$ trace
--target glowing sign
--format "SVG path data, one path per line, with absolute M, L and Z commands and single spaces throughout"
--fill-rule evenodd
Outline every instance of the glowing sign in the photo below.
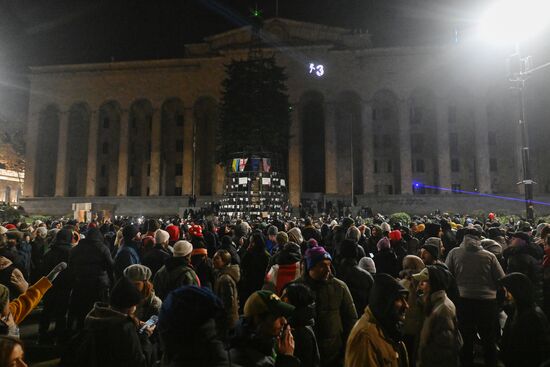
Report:
M 310 63 L 309 66 L 309 74 L 312 74 L 318 76 L 316 77 L 321 77 L 325 74 L 324 65 L 320 64 L 317 65 L 313 63 Z

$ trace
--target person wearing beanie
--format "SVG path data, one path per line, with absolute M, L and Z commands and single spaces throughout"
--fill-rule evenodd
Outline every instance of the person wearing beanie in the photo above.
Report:
M 160 229 L 160 223 L 155 219 L 148 219 L 146 223 L 146 233 L 142 237 L 137 239 L 139 243 L 138 247 L 140 250 L 139 254 L 144 257 L 154 246 L 156 242 L 155 239 L 155 235 L 156 231 Z
M 460 331 L 464 340 L 464 345 L 461 352 L 461 364 L 466 367 L 473 366 L 473 353 L 475 334 L 479 333 L 484 352 L 486 366 L 494 367 L 497 363 L 496 345 L 498 316 L 497 301 L 497 294 L 498 280 L 503 277 L 504 273 L 495 255 L 483 249 L 481 245 L 480 233 L 474 229 L 467 229 L 462 242 L 459 247 L 452 249 L 447 256 L 445 264 L 455 278 L 459 293 L 459 297 L 455 302 Z
M 144 322 L 148 320 L 151 316 L 159 314 L 162 301 L 155 294 L 154 288 L 151 282 L 152 272 L 148 267 L 138 264 L 134 264 L 125 269 L 123 273 L 124 277 L 132 281 L 142 296 L 142 299 L 136 308 L 135 315 L 138 319 Z
M 305 258 L 305 270 L 302 276 L 297 282 L 304 283 L 315 293 L 317 318 L 314 328 L 321 355 L 321 366 L 335 366 L 342 363 L 344 353 L 345 343 L 352 328 L 357 319 L 357 314 L 350 291 L 345 283 L 332 274 L 332 257 L 323 247 L 317 246 L 307 250 Z
M 167 259 L 165 265 L 162 266 L 156 274 L 153 280 L 154 288 L 158 296 L 161 300 L 165 299 L 170 291 L 185 285 L 193 285 L 200 286 L 200 281 L 191 264 L 191 255 L 193 248 L 190 242 L 183 240 L 179 240 L 174 246 L 174 254 L 172 258 Z
M 373 278 L 370 273 L 360 268 L 357 261 L 359 245 L 352 240 L 346 239 L 341 243 L 340 257 L 340 261 L 336 270 L 339 279 L 343 281 L 348 287 L 352 296 L 357 313 L 362 313 L 368 304 L 369 294 L 373 284 Z
M 307 241 L 311 239 L 315 239 L 319 244 L 322 241 L 321 232 L 314 226 L 313 221 L 311 217 L 307 217 L 304 223 L 304 227 L 301 229 L 304 240 Z
M 66 337 L 67 323 L 67 315 L 71 290 L 73 285 L 73 278 L 71 273 L 71 269 L 66 269 L 60 273 L 55 283 L 48 293 L 44 297 L 44 306 L 40 316 L 39 329 L 39 341 L 44 341 L 48 339 L 48 331 L 52 318 L 55 322 L 55 338 L 62 341 Z M 70 251 L 73 247 L 72 242 L 72 231 L 64 228 L 57 233 L 49 251 L 45 254 L 41 274 L 46 275 L 61 262 L 68 263 Z
M 204 242 L 199 242 L 193 249 L 191 255 L 191 263 L 195 272 L 199 278 L 202 287 L 206 287 L 211 289 L 215 278 L 214 273 L 214 269 L 212 259 L 208 257 L 208 251 L 205 246 Z
M 213 291 L 220 299 L 224 306 L 223 316 L 218 326 L 221 335 L 227 335 L 229 331 L 235 327 L 239 317 L 239 302 L 237 285 L 240 280 L 240 266 L 231 264 L 231 254 L 225 250 L 218 250 L 213 258 L 213 263 L 215 270 L 215 280 L 213 286 Z
M 287 231 L 289 242 L 293 242 L 297 244 L 301 247 L 302 254 L 304 254 L 306 245 L 303 238 L 300 228 L 296 227 L 293 227 L 293 228 Z
M 511 235 L 511 242 L 509 246 L 503 254 L 506 262 L 506 272 L 509 273 L 517 272 L 525 274 L 531 282 L 535 292 L 535 300 L 539 305 L 543 305 L 543 272 L 542 261 L 536 258 L 536 254 L 532 250 L 532 246 L 538 246 L 532 244 L 532 238 L 526 232 L 516 232 Z
M 108 248 L 105 244 L 104 238 L 99 229 L 95 228 L 88 229 L 85 239 L 81 240 L 78 245 L 73 247 L 70 251 L 68 264 L 73 278 L 73 289 L 71 294 L 69 311 L 75 318 L 77 330 L 82 329 L 86 315 L 93 307 L 94 303 L 98 301 L 107 302 L 107 296 L 114 279 L 113 271 L 114 263 Z
M 146 266 L 150 269 L 152 273 L 152 277 L 154 277 L 158 271 L 165 263 L 168 259 L 172 257 L 172 252 L 169 245 L 170 237 L 167 231 L 161 230 L 160 229 L 155 232 L 155 244 L 153 248 L 147 253 L 143 257 L 141 263 Z
M 169 234 L 169 245 L 172 246 L 180 239 L 180 227 L 172 223 L 165 228 L 165 229 Z
M 273 262 L 268 271 L 265 277 L 263 289 L 269 290 L 280 296 L 285 285 L 298 279 L 301 275 L 301 249 L 296 243 L 288 242 L 284 246 L 276 255 L 271 258 Z
M 384 273 L 389 274 L 394 277 L 398 276 L 400 265 L 399 267 L 397 256 L 394 251 L 391 247 L 391 243 L 389 237 L 384 236 L 378 241 L 377 246 L 378 252 L 374 256 L 374 260 L 377 269 L 377 273 Z
M 407 351 L 401 337 L 401 326 L 404 320 L 406 311 L 408 307 L 407 298 L 408 292 L 394 278 L 387 274 L 377 274 L 374 278 L 374 284 L 371 291 L 369 305 L 362 316 L 354 326 L 347 341 L 345 356 L 345 367 L 381 366 L 403 367 L 409 365 Z
M 297 367 L 301 365 L 299 360 L 294 355 L 295 347 L 291 329 L 287 322 L 294 312 L 295 307 L 282 301 L 276 294 L 265 290 L 261 290 L 253 293 L 247 300 L 244 306 L 244 315 L 240 320 L 236 329 L 235 336 L 231 342 L 231 348 L 229 352 L 231 361 L 239 366 L 248 367 L 262 366 L 269 367 Z
M 141 263 L 141 259 L 140 254 L 141 250 L 141 246 L 138 229 L 133 224 L 129 224 L 123 227 L 123 241 L 122 245 L 118 250 L 114 259 L 114 270 L 116 279 L 121 279 L 123 272 L 128 266 Z M 154 246 L 151 243 L 151 248 Z
M 418 288 L 421 292 L 422 300 L 426 317 L 423 324 L 418 345 L 418 352 L 417 367 L 460 366 L 460 361 L 459 352 L 463 343 L 458 327 L 455 304 L 447 297 L 446 290 L 452 281 L 452 276 L 449 271 L 440 266 L 429 265 L 419 273 L 413 275 L 413 277 L 418 284 Z
M 373 277 L 377 272 L 376 267 L 376 266 L 373 259 L 371 257 L 367 256 L 366 256 L 359 261 L 358 266 L 364 270 L 368 271 Z
M 442 263 L 439 259 L 440 257 L 441 239 L 437 237 L 429 237 L 424 243 L 421 247 L 420 256 L 425 265 L 434 265 L 437 263 Z
M 153 333 L 155 326 L 146 327 L 143 333 L 138 332 L 141 324 L 135 317 L 135 309 L 142 299 L 142 295 L 133 282 L 123 276 L 118 281 L 112 289 L 109 304 L 99 302 L 95 303 L 94 307 L 86 317 L 84 333 L 89 336 L 82 343 L 89 343 L 83 348 L 79 349 L 83 351 L 73 356 L 73 365 L 118 366 L 135 366 L 144 367 L 152 365 L 152 347 L 148 339 Z
M 532 283 L 527 276 L 521 273 L 510 273 L 499 281 L 504 288 L 506 301 L 505 310 L 508 316 L 504 328 L 501 343 L 501 357 L 506 367 L 538 366 L 550 357 L 550 327 L 547 316 L 543 312 L 535 301 L 535 292 Z
M 174 367 L 178 366 L 199 367 L 207 366 L 218 367 L 228 367 L 228 354 L 224 347 L 224 343 L 217 334 L 216 321 L 223 310 L 223 303 L 210 289 L 193 286 L 184 286 L 171 292 L 163 303 L 159 317 L 158 331 L 163 349 L 163 357 L 160 365 Z

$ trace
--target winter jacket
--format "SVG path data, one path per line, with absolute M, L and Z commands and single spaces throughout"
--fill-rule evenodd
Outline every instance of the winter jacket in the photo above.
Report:
M 254 292 L 262 288 L 269 260 L 269 254 L 265 251 L 260 251 L 253 249 L 246 252 L 242 258 L 240 270 L 242 278 L 240 284 L 240 299 L 246 300 Z
M 470 299 L 487 300 L 496 299 L 497 285 L 497 281 L 503 277 L 504 273 L 495 255 L 487 251 L 482 248 L 480 239 L 474 236 L 466 235 L 459 247 L 455 248 L 449 252 L 445 264 L 454 276 L 460 293 L 460 297 Z
M 396 254 L 392 249 L 383 249 L 376 253 L 373 259 L 376 265 L 377 273 L 385 273 L 390 275 L 394 277 L 398 277 L 399 270 L 399 266 Z
M 340 264 L 338 273 L 339 279 L 343 281 L 348 287 L 352 296 L 356 310 L 364 310 L 368 304 L 369 294 L 374 281 L 372 275 L 368 272 L 358 267 L 356 259 L 344 259 Z
M 531 255 L 528 246 L 520 246 L 516 247 L 508 247 L 504 253 L 507 265 L 507 273 L 519 272 L 527 276 L 532 283 L 535 291 L 535 302 L 539 305 L 543 305 L 543 270 L 541 262 Z
M 205 230 L 204 232 L 203 230 L 203 238 L 207 248 L 208 253 L 208 257 L 212 258 L 217 250 L 218 250 L 219 244 L 219 239 L 217 233 Z
M 230 265 L 216 271 L 216 278 L 214 284 L 213 291 L 221 300 L 224 306 L 224 316 L 222 322 L 221 329 L 225 331 L 234 328 L 239 318 L 239 304 L 237 284 L 240 280 L 240 269 L 238 265 Z
M 323 366 L 332 366 L 337 365 L 343 356 L 346 340 L 357 319 L 357 314 L 350 291 L 345 283 L 331 275 L 327 281 L 316 281 L 311 278 L 307 272 L 297 281 L 303 283 L 310 287 L 315 294 L 316 304 L 316 323 L 314 328 L 321 355 L 321 362 Z
M 363 315 L 354 326 L 347 341 L 345 357 L 345 367 L 352 367 L 382 366 L 387 367 L 404 367 L 408 366 L 408 357 L 405 345 L 401 342 L 396 343 L 385 335 L 381 326 L 368 306 Z
M 192 266 L 200 281 L 201 287 L 206 287 L 212 289 L 213 283 L 215 278 L 213 266 L 212 261 L 208 256 L 200 255 L 193 255 L 191 258 L 191 262 Z
M 314 312 L 313 305 L 303 308 L 296 308 L 292 316 L 289 320 L 291 326 L 295 344 L 295 350 L 294 355 L 301 361 L 301 367 L 320 367 L 320 353 L 313 327 L 315 323 L 314 318 Z
M 283 287 L 287 284 L 298 279 L 301 275 L 301 271 L 300 262 L 295 263 L 286 265 L 282 265 L 276 264 L 272 266 L 268 272 L 265 277 L 265 283 L 263 288 L 271 291 L 275 293 L 280 296 L 282 292 Z
M 126 366 L 133 366 L 144 367 L 150 365 L 149 361 L 150 345 L 145 334 L 138 334 L 137 326 L 130 317 L 111 308 L 106 304 L 98 302 L 86 317 L 85 324 L 85 332 L 90 333 L 93 337 L 95 365 L 103 367 L 111 366 L 115 367 Z
M 40 302 L 45 293 L 52 287 L 52 283 L 46 278 L 42 277 L 39 281 L 32 285 L 22 294 L 20 296 L 9 303 L 9 310 L 13 317 L 16 324 L 18 324 L 24 320 L 36 307 Z
M 113 269 L 114 263 L 108 248 L 104 243 L 102 235 L 97 228 L 91 228 L 88 232 L 86 238 L 77 245 L 72 248 L 69 255 L 69 266 L 74 277 L 75 286 L 86 288 L 90 286 L 97 288 L 108 288 L 113 278 Z
M 236 329 L 235 336 L 231 342 L 231 346 L 229 351 L 231 362 L 240 367 L 300 367 L 300 361 L 295 357 L 276 353 L 275 346 L 276 342 L 275 338 L 270 338 L 260 335 L 256 332 L 248 319 L 242 318 L 239 322 Z
M 313 226 L 306 226 L 301 230 L 304 241 L 308 241 L 310 239 L 315 239 L 319 245 L 322 241 L 321 235 L 319 230 L 318 230 Z
M 128 266 L 142 263 L 139 253 L 139 243 L 134 241 L 130 241 L 130 243 L 124 243 L 118 250 L 114 260 L 114 269 L 116 278 L 119 279 L 123 276 L 123 272 Z
M 167 260 L 165 265 L 158 271 L 153 280 L 154 288 L 158 297 L 163 301 L 171 291 L 185 285 L 193 285 L 200 286 L 200 282 L 198 277 L 186 258 L 182 257 L 174 257 Z
M 61 262 L 69 263 L 69 256 L 72 246 L 70 243 L 53 243 L 49 250 L 44 256 L 42 270 L 42 275 L 47 275 L 55 266 Z M 71 276 L 70 269 L 65 269 L 56 278 L 52 291 L 56 290 L 61 290 L 70 291 L 72 287 L 73 276 Z
M 167 260 L 172 257 L 170 251 L 166 249 L 160 244 L 156 244 L 151 251 L 148 252 L 143 258 L 141 263 L 146 266 L 151 270 L 153 278 L 160 268 L 164 265 Z
M 158 316 L 160 312 L 162 306 L 162 302 L 160 298 L 156 295 L 154 291 L 147 298 L 143 300 L 138 304 L 136 308 L 135 315 L 139 320 L 144 321 L 149 320 L 151 316 L 156 315 Z
M 440 290 L 431 294 L 430 298 L 431 302 L 431 312 L 425 319 L 420 336 L 417 366 L 420 367 L 459 366 L 459 352 L 462 346 L 462 340 L 459 333 L 457 323 L 455 306 L 447 296 L 444 290 Z

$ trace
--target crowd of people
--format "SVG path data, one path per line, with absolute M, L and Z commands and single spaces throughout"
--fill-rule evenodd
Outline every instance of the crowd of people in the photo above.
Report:
M 485 219 L 445 215 L 414 217 L 406 224 L 378 215 L 367 220 L 352 217 L 281 220 L 219 222 L 217 218 L 132 221 L 131 217 L 82 223 L 72 220 L 1 223 L 0 231 L 0 366 L 25 366 L 24 349 L 18 325 L 41 304 L 38 344 L 54 346 L 60 355 L 51 365 L 70 366 L 243 366 L 311 367 L 420 366 L 472 366 L 479 360 L 485 366 L 541 366 L 550 358 L 550 223 L 499 223 L 493 213 Z

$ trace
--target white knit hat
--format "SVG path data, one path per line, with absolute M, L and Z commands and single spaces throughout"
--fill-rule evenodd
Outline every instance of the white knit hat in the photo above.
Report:
M 36 231 L 37 236 L 39 236 L 41 238 L 46 238 L 47 236 L 47 232 L 48 232 L 47 228 L 43 227 L 38 227 Z
M 156 244 L 162 244 L 169 241 L 170 236 L 168 232 L 161 229 L 159 229 L 154 233 L 155 243 Z
M 0 235 L 7 233 L 8 231 L 4 226 L 0 226 Z
M 192 252 L 193 248 L 192 244 L 189 242 L 184 240 L 180 240 L 175 243 L 174 248 L 174 254 L 173 252 L 174 257 L 184 257 L 188 255 Z

